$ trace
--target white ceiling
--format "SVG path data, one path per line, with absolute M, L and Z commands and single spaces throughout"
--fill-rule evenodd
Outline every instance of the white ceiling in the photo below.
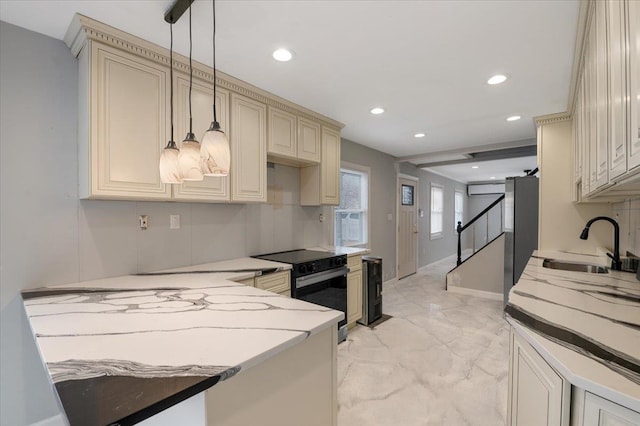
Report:
M 535 137 L 534 116 L 566 111 L 567 107 L 579 6 L 576 0 L 537 1 L 402 1 L 324 0 L 272 1 L 218 0 L 216 4 L 217 20 L 217 65 L 220 70 L 344 123 L 343 137 L 398 157 L 506 143 Z M 169 28 L 162 18 L 173 0 L 111 1 L 107 0 L 61 1 L 1 0 L 0 19 L 62 40 L 74 13 L 78 12 L 165 47 L 169 48 Z M 211 1 L 197 0 L 193 5 L 194 59 L 211 65 Z M 188 55 L 188 13 L 174 27 L 176 51 Z M 271 58 L 272 51 L 280 46 L 294 50 L 294 61 L 279 64 Z M 496 86 L 485 84 L 489 76 L 502 72 L 510 77 L 506 83 Z M 368 112 L 374 106 L 383 106 L 388 112 L 376 117 Z M 520 121 L 506 123 L 505 118 L 515 114 L 522 116 Z M 414 139 L 413 134 L 420 131 L 427 133 L 426 138 Z

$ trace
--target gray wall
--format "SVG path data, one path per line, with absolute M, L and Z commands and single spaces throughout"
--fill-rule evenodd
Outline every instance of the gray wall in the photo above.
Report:
M 431 172 L 420 169 L 415 169 L 418 171 L 420 191 L 419 208 L 424 211 L 423 217 L 419 217 L 419 267 L 425 266 L 451 255 L 457 253 L 457 232 L 455 231 L 454 202 L 454 194 L 455 190 L 459 190 L 465 195 L 464 202 L 465 213 L 462 216 L 466 218 L 469 204 L 467 195 L 466 184 L 453 180 Z M 432 183 L 443 187 L 443 201 L 444 205 L 443 218 L 443 234 L 441 238 L 430 240 L 430 221 L 431 187 Z M 463 241 L 463 248 L 465 244 Z
M 395 277 L 396 249 L 395 245 L 396 231 L 396 195 L 395 191 L 396 179 L 395 158 L 391 156 L 342 138 L 341 145 L 341 160 L 347 162 L 369 167 L 371 171 L 370 180 L 370 200 L 369 211 L 371 236 L 369 247 L 372 255 L 383 257 L 383 280 L 385 281 Z M 387 220 L 390 213 L 393 220 Z
M 20 290 L 46 285 L 79 281 L 250 255 L 265 252 L 327 244 L 319 213 L 330 214 L 330 208 L 299 207 L 299 177 L 297 169 L 278 165 L 268 171 L 269 205 L 242 205 L 78 200 L 77 113 L 77 63 L 63 42 L 2 22 L 0 26 L 0 161 L 1 196 L 0 277 L 1 324 L 0 347 L 0 424 L 18 426 L 32 423 L 57 414 L 57 406 L 26 321 L 20 295 Z M 169 214 L 181 215 L 181 230 L 169 230 Z M 149 230 L 137 230 L 138 214 L 149 214 Z M 372 238 L 376 246 L 385 246 L 376 238 Z

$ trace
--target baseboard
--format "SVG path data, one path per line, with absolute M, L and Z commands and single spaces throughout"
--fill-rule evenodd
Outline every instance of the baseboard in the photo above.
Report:
M 503 301 L 503 294 L 479 290 L 471 289 L 467 288 L 448 285 L 447 287 L 447 291 L 456 293 L 469 295 L 489 299 Z
M 53 416 L 37 422 L 36 423 L 32 423 L 31 426 L 63 426 L 67 425 L 67 423 L 62 413 L 57 415 Z

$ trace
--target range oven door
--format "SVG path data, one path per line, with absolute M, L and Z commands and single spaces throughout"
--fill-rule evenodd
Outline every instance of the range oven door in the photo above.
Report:
M 301 277 L 295 279 L 294 286 L 295 288 L 293 296 L 298 299 L 344 312 L 345 318 L 337 324 L 339 329 L 346 326 L 347 308 L 347 275 L 348 269 L 346 266 Z

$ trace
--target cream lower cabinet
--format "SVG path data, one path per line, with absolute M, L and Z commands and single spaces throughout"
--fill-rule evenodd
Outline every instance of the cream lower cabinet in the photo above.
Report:
M 513 426 L 569 426 L 570 402 L 570 384 L 561 376 L 538 354 L 535 349 L 512 329 L 510 336 L 510 351 L 508 425 Z
M 267 128 L 266 123 L 266 105 L 247 97 L 232 92 L 231 97 L 231 130 L 230 134 L 231 152 L 231 200 L 237 202 L 267 202 L 266 145 Z
M 215 201 L 226 202 L 230 201 L 230 193 L 229 176 L 223 177 L 205 176 L 203 181 L 186 181 L 179 185 L 171 185 L 174 199 L 184 201 Z M 191 96 L 193 124 L 191 128 L 200 144 L 213 119 L 213 87 L 212 82 L 205 82 L 194 77 Z M 176 101 L 176 133 L 174 139 L 179 146 L 189 130 L 189 75 L 177 74 L 174 78 L 174 82 Z M 217 118 L 222 130 L 228 135 L 229 123 L 229 92 L 224 89 L 217 88 L 216 95 Z
M 349 269 L 347 277 L 347 324 L 349 327 L 354 326 L 356 322 L 362 318 L 362 306 L 363 308 L 362 299 L 363 290 L 362 275 L 362 261 L 360 255 L 353 255 L 348 257 L 348 261 L 347 265 Z
M 583 398 L 583 401 L 576 400 L 577 406 L 575 412 L 579 407 L 585 411 L 575 413 L 576 422 L 572 422 L 572 426 L 635 426 L 640 425 L 640 413 L 621 406 L 591 393 L 583 391 L 579 393 L 579 398 Z
M 79 54 L 79 109 L 80 113 L 79 128 L 79 196 L 83 198 L 168 200 L 171 196 L 171 187 L 161 183 L 158 167 L 158 159 L 169 138 L 169 69 L 154 62 L 95 41 L 89 41 Z
M 301 167 L 300 171 L 301 201 L 301 205 L 317 206 L 318 205 L 340 205 L 340 151 L 341 147 L 340 132 L 323 126 L 321 132 L 322 147 L 321 158 L 321 165 L 315 166 Z
M 291 296 L 291 286 L 290 271 L 282 271 L 256 277 L 254 281 L 255 287 L 289 297 Z

